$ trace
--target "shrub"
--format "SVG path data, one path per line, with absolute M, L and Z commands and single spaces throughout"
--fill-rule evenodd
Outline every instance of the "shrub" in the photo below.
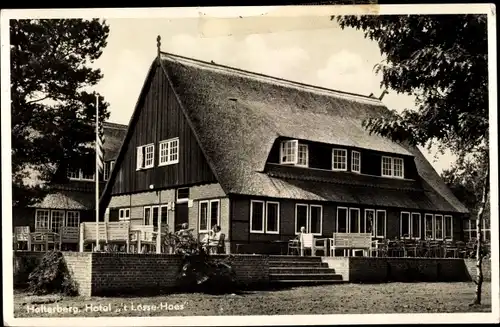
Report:
M 178 277 L 178 286 L 181 291 L 194 292 L 202 292 L 214 294 L 232 293 L 238 290 L 238 283 L 230 262 L 230 257 L 223 259 L 214 258 L 205 251 L 201 243 L 190 234 L 180 239 L 177 238 L 173 245 L 174 253 L 183 256 L 183 262 Z
M 62 254 L 60 251 L 52 251 L 45 253 L 39 264 L 30 274 L 28 280 L 29 285 L 28 290 L 37 295 L 60 293 L 73 296 L 78 294 L 77 286 L 70 274 L 67 267 Z
M 27 286 L 28 280 L 30 274 L 38 265 L 40 259 L 37 257 L 24 256 L 20 257 L 14 257 L 14 273 L 13 280 L 15 288 L 24 288 Z

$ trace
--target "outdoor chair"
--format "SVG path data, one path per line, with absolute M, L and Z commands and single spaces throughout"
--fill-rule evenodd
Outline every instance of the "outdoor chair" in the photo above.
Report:
M 290 255 L 295 253 L 296 255 L 300 255 L 300 241 L 297 239 L 293 239 L 288 241 L 288 245 L 287 254 Z
M 466 258 L 467 251 L 466 250 L 466 246 L 465 242 L 461 241 L 457 241 L 455 244 L 457 249 L 457 257 L 462 258 Z
M 323 251 L 325 256 L 326 256 L 327 244 L 327 239 L 325 238 L 314 238 L 314 235 L 310 233 L 302 233 L 300 236 L 300 255 L 303 256 L 304 254 L 304 250 L 309 249 L 311 253 L 311 256 L 316 256 L 316 251 L 318 250 Z M 321 244 L 323 245 L 318 245 L 318 241 L 323 243 Z
M 33 251 L 37 251 L 37 248 L 39 248 L 39 251 L 48 251 L 51 247 L 54 249 L 60 248 L 60 234 L 47 230 L 41 231 L 43 230 L 39 230 L 30 234 L 30 243 L 33 248 Z
M 14 250 L 31 250 L 31 246 L 30 227 L 28 226 L 16 226 L 14 232 Z
M 417 253 L 418 247 L 416 240 L 410 239 L 409 240 L 405 240 L 403 245 L 405 254 L 403 255 L 406 257 L 410 257 L 410 253 L 412 257 L 417 257 Z
M 456 258 L 457 256 L 458 249 L 453 241 L 445 241 L 443 244 L 443 257 L 445 257 L 446 258 L 449 253 L 451 253 L 453 258 Z
M 388 255 L 388 241 L 387 239 L 383 239 L 381 240 L 377 240 L 375 251 L 376 251 L 376 256 L 381 257 L 387 257 Z
M 131 245 L 135 245 L 138 253 L 143 253 L 150 252 L 151 248 L 156 247 L 157 243 L 156 242 L 156 238 L 158 237 L 158 233 L 154 231 L 154 225 L 134 225 L 130 227 L 130 241 Z

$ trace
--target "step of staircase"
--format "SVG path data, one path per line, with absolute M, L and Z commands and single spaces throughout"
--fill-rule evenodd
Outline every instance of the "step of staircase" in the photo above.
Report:
M 272 267 L 304 267 L 319 268 L 323 268 L 328 267 L 328 264 L 323 262 L 307 261 L 269 261 L 269 266 Z
M 329 268 L 327 263 L 322 262 L 321 257 L 305 256 L 270 256 L 269 261 L 270 282 L 277 283 L 311 284 L 343 282 L 342 276 L 336 273 L 334 269 Z
M 273 282 L 279 281 L 280 282 L 290 282 L 294 281 L 298 282 L 302 282 L 309 281 L 307 282 L 337 281 L 342 281 L 342 276 L 338 274 L 332 273 L 306 273 L 302 274 L 288 273 L 270 273 L 270 280 Z
M 273 255 L 269 256 L 269 261 L 291 261 L 316 262 L 320 262 L 322 261 L 321 257 L 315 256 L 303 256 L 283 255 Z
M 328 274 L 335 273 L 334 269 L 331 269 L 327 267 L 279 267 L 271 266 L 269 269 L 270 274 L 299 274 L 303 275 L 304 274 Z

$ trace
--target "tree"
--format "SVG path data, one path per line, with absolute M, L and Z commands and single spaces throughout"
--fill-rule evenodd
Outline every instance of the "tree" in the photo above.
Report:
M 100 122 L 109 116 L 107 109 L 108 104 L 95 92 L 89 93 L 89 89 L 96 85 L 103 76 L 99 70 L 88 66 L 101 56 L 110 30 L 105 21 L 76 19 L 10 20 L 11 64 L 11 89 L 13 206 L 30 205 L 40 200 L 47 191 L 46 184 L 65 179 L 65 168 L 69 166 L 79 169 L 95 153 L 91 143 L 95 140 L 95 111 L 96 96 L 99 100 Z M 26 178 L 35 172 L 39 174 L 37 183 L 32 183 Z
M 413 145 L 428 146 L 437 143 L 439 150 L 448 149 L 457 156 L 459 165 L 472 156 L 480 157 L 484 160 L 481 173 L 481 201 L 477 211 L 478 251 L 477 262 L 476 297 L 472 304 L 480 304 L 482 280 L 481 229 L 484 210 L 489 190 L 489 164 L 487 160 L 489 151 L 488 90 L 487 15 L 410 15 L 378 16 L 366 15 L 364 16 L 340 16 L 336 18 L 342 29 L 348 27 L 363 30 L 365 37 L 377 42 L 384 60 L 375 67 L 376 73 L 382 73 L 381 85 L 397 92 L 414 96 L 416 100 L 416 108 L 403 110 L 400 114 L 393 109 L 383 117 L 373 117 L 366 120 L 363 125 L 371 132 Z

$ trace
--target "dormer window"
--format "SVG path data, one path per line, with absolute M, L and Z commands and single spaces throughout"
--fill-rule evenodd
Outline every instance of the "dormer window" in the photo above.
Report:
M 403 159 L 401 158 L 382 156 L 382 176 L 386 177 L 390 177 L 403 178 L 404 176 L 404 168 Z
M 333 149 L 332 152 L 332 170 L 342 171 L 346 171 L 347 169 L 347 150 L 343 149 Z
M 351 156 L 351 171 L 353 172 L 360 173 L 361 161 L 361 157 L 360 152 L 356 151 L 352 151 Z
M 280 164 L 292 164 L 297 166 L 308 167 L 308 146 L 305 144 L 299 144 L 298 140 L 288 140 L 282 142 L 280 148 Z

